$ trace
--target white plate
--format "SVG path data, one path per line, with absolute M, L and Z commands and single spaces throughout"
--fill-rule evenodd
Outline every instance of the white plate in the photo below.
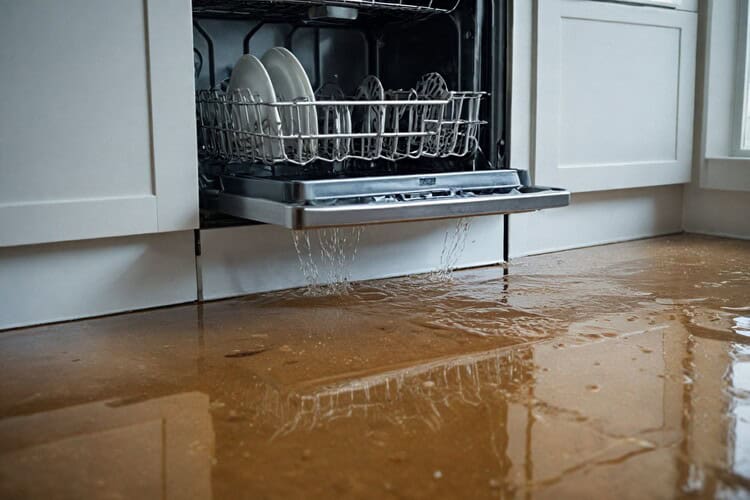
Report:
M 289 51 L 282 47 L 275 47 L 267 51 L 261 59 L 269 75 L 279 101 L 288 102 L 297 100 L 302 101 L 315 102 L 315 97 L 310 81 L 299 60 Z M 318 122 L 316 106 L 300 106 L 298 115 L 295 107 L 281 108 L 281 114 L 282 127 L 286 134 L 318 135 Z M 303 151 L 299 152 L 299 144 L 296 139 L 288 141 L 286 148 L 292 159 L 306 161 L 317 153 L 317 139 L 310 139 L 303 141 Z
M 319 126 L 319 132 L 327 134 L 339 134 L 344 135 L 352 133 L 352 118 L 349 106 L 323 106 L 318 110 Z M 342 159 L 349 154 L 352 140 L 348 137 L 323 139 L 318 142 L 318 149 L 329 158 L 336 159 Z M 317 102 L 322 103 L 326 101 L 342 101 L 346 100 L 344 93 L 338 85 L 331 83 L 326 83 L 315 93 Z
M 352 134 L 352 124 L 351 113 L 348 107 L 339 107 L 338 109 L 339 115 L 336 130 L 329 132 L 344 135 Z M 337 159 L 342 159 L 348 155 L 350 150 L 352 141 L 350 137 L 341 137 L 343 138 L 329 140 L 330 147 L 335 153 L 334 157 Z
M 427 154 L 431 155 L 444 156 L 450 153 L 455 145 L 457 138 L 457 124 L 443 123 L 435 135 L 427 138 L 425 146 Z M 422 76 L 416 86 L 416 91 L 420 98 L 430 100 L 444 100 L 449 99 L 450 93 L 447 84 L 442 76 L 438 73 L 433 72 Z M 445 120 L 450 118 L 447 113 L 448 109 L 435 106 L 430 108 L 425 115 L 423 119 L 436 120 Z
M 357 149 L 361 146 L 360 154 L 366 158 L 373 159 L 380 157 L 382 151 L 383 141 L 382 135 L 385 131 L 386 107 L 382 105 L 354 106 L 354 121 L 359 132 L 368 133 L 375 133 L 379 135 L 373 137 L 363 138 L 359 141 Z M 385 95 L 383 86 L 379 79 L 373 75 L 368 75 L 363 80 L 357 90 L 355 97 L 357 100 L 372 101 L 384 101 Z
M 251 96 L 257 102 L 275 103 L 277 100 L 273 85 L 268 73 L 259 59 L 251 55 L 243 55 L 237 62 L 232 72 L 227 91 L 227 95 L 230 99 L 236 99 L 240 96 Z M 233 117 L 243 130 L 251 132 L 262 132 L 266 135 L 277 136 L 281 135 L 282 122 L 278 111 L 272 106 L 245 107 L 235 106 L 231 109 Z M 262 153 L 260 149 L 261 140 L 249 135 L 249 139 L 242 140 L 242 147 L 254 147 L 258 155 L 262 154 L 266 159 L 277 159 L 282 158 L 281 140 L 269 139 L 263 139 Z
M 417 120 L 420 108 L 417 106 L 388 106 L 386 110 L 385 127 L 386 131 L 398 131 L 403 135 L 400 137 L 392 137 L 384 139 L 383 148 L 387 157 L 397 158 L 417 154 L 420 143 L 420 139 L 407 134 L 419 131 L 419 124 Z M 389 91 L 385 92 L 385 97 L 386 101 L 393 100 L 416 101 L 419 97 L 415 89 L 405 90 Z

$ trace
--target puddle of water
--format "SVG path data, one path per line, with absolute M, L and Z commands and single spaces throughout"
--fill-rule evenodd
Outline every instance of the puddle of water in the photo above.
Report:
M 130 497 L 259 498 L 401 497 L 602 498 L 742 497 L 750 494 L 750 348 L 746 307 L 750 289 L 750 244 L 681 236 L 529 258 L 515 263 L 506 278 L 498 267 L 453 273 L 449 281 L 422 276 L 351 284 L 346 295 L 310 296 L 299 290 L 30 329 L 0 334 L 0 496 Z M 320 281 L 328 278 L 320 263 L 318 234 L 297 235 L 303 257 L 313 251 Z M 728 281 L 715 289 L 695 284 Z

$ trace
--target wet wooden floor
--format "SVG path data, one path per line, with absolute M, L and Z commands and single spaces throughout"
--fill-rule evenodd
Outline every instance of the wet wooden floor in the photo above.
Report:
M 502 498 L 671 498 L 681 496 L 724 498 L 750 496 L 750 242 L 691 236 L 675 236 L 524 258 L 514 262 L 507 277 L 499 267 L 457 272 L 450 281 L 413 277 L 358 284 L 345 296 L 310 297 L 297 290 L 194 306 L 184 306 L 0 333 L 0 498 Z

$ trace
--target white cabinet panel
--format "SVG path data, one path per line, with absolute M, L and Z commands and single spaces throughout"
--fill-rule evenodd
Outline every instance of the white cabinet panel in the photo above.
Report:
M 3 19 L 0 31 L 0 62 L 2 69 L 2 91 L 0 95 L 0 135 L 4 143 L 0 153 L 3 181 L 0 185 L 0 199 L 4 203 L 32 203 L 38 200 L 50 202 L 75 199 L 152 194 L 151 150 L 148 111 L 148 76 L 144 58 L 146 47 L 144 24 L 145 8 L 141 1 L 122 2 L 116 9 L 108 8 L 118 19 L 119 29 L 85 16 L 88 2 L 57 3 L 33 1 L 27 2 L 2 2 Z
M 658 8 L 575 0 L 538 0 L 536 38 L 537 43 L 534 163 L 535 183 L 563 186 L 577 192 L 617 189 L 689 182 L 691 162 L 697 14 Z
M 193 94 L 191 9 L 189 0 L 67 0 L 61 3 L 44 0 L 0 0 L 0 138 L 0 246 L 188 229 L 197 226 L 197 177 Z
M 613 23 L 596 20 L 562 18 L 561 24 L 561 39 L 564 49 L 561 53 L 560 82 L 559 167 L 569 167 L 613 163 L 637 163 L 653 161 L 672 161 L 676 159 L 676 142 L 675 125 L 678 113 L 680 32 L 672 28 Z

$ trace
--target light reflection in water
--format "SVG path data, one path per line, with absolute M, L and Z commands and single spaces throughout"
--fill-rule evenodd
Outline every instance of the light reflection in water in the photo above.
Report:
M 508 493 L 525 491 L 530 494 L 542 491 L 551 497 L 577 495 L 606 489 L 611 479 L 608 467 L 619 464 L 626 473 L 621 481 L 633 480 L 659 463 L 659 472 L 653 479 L 664 486 L 660 493 L 669 496 L 674 484 L 683 493 L 730 496 L 741 490 L 748 473 L 749 423 L 743 394 L 750 394 L 750 353 L 745 345 L 734 346 L 732 383 L 735 395 L 730 401 L 720 396 L 721 372 L 726 366 L 720 357 L 727 358 L 726 344 L 697 337 L 684 327 L 685 319 L 664 312 L 655 320 L 634 320 L 627 314 L 604 315 L 570 325 L 568 336 L 555 340 L 447 358 L 360 376 L 306 383 L 281 390 L 263 383 L 264 393 L 253 418 L 271 428 L 263 451 L 289 447 L 313 434 L 335 435 L 338 428 L 389 428 L 398 436 L 419 435 L 415 443 L 384 439 L 386 448 L 406 449 L 405 456 L 420 456 L 424 443 L 447 433 L 453 435 L 471 428 L 466 436 L 478 457 L 492 456 L 492 476 Z M 721 416 L 729 404 L 734 421 L 724 446 L 717 447 L 712 427 L 723 426 Z M 619 331 L 616 336 L 599 335 L 606 329 Z M 729 473 L 723 471 L 727 452 L 730 456 Z M 477 419 L 477 413 L 491 416 L 490 420 Z M 682 448 L 674 461 L 668 458 Z
M 734 318 L 735 325 L 732 327 L 736 334 L 747 336 L 750 337 L 750 317 L 742 316 L 738 316 Z
M 207 394 L 192 392 L 140 401 L 113 400 L 82 404 L 28 416 L 0 420 L 0 498 L 136 498 L 140 499 L 187 498 L 206 500 L 211 498 L 211 469 L 215 443 Z

